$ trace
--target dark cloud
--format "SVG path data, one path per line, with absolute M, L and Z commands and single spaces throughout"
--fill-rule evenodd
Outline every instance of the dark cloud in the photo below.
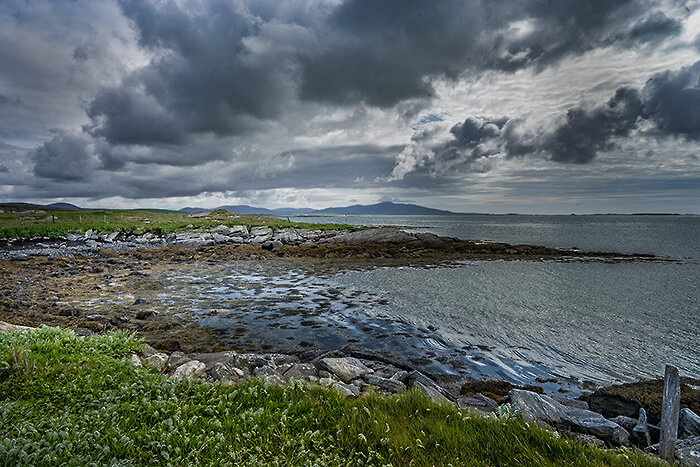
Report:
M 6 165 L 2 164 L 0 164 L 0 173 L 9 173 L 9 169 Z
M 30 152 L 29 156 L 35 164 L 33 171 L 35 175 L 57 181 L 65 181 L 70 182 L 84 180 L 91 174 L 94 163 L 94 159 L 89 147 L 91 141 L 83 135 L 60 131 L 52 139 L 36 149 Z
M 700 61 L 691 66 L 684 67 L 676 71 L 667 71 L 653 76 L 645 85 L 642 94 L 644 101 L 644 111 L 654 123 L 659 134 L 679 136 L 694 140 L 700 140 Z
M 617 90 L 612 98 L 602 105 L 590 108 L 578 107 L 569 109 L 562 122 L 556 124 L 553 130 L 535 132 L 527 131 L 520 120 L 504 118 L 496 119 L 470 117 L 450 129 L 452 139 L 437 145 L 416 149 L 416 144 L 430 139 L 435 135 L 424 132 L 417 133 L 412 144 L 397 157 L 393 175 L 397 180 L 418 169 L 434 175 L 453 171 L 457 172 L 487 170 L 491 167 L 485 160 L 496 155 L 508 157 L 542 156 L 554 162 L 581 164 L 591 163 L 600 153 L 612 150 L 618 142 L 638 129 L 643 120 L 647 126 L 643 133 L 661 138 L 678 137 L 693 140 L 700 140 L 700 61 L 691 66 L 659 73 L 650 78 L 642 90 L 624 87 Z
M 634 25 L 630 30 L 628 36 L 628 40 L 642 43 L 649 42 L 658 42 L 672 36 L 679 35 L 683 28 L 682 22 L 676 19 L 670 18 L 662 12 L 657 11 Z

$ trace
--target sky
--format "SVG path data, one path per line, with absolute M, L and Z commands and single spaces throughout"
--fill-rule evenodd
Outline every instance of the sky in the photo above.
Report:
M 319 208 L 386 201 L 407 202 L 460 212 L 575 213 L 673 212 L 700 214 L 700 0 L 500 0 L 371 0 L 0 0 L 0 201 L 69 202 L 87 207 L 213 207 L 226 204 Z

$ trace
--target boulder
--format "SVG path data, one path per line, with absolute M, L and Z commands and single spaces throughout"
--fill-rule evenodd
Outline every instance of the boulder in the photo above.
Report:
M 206 370 L 214 381 L 235 381 L 245 376 L 245 373 L 241 370 L 237 368 L 231 366 L 225 363 L 219 362 L 215 362 L 210 365 L 205 364 Z
M 478 392 L 475 396 L 471 397 L 462 396 L 457 399 L 457 404 L 459 408 L 466 409 L 475 409 L 484 412 L 489 413 L 495 411 L 498 407 L 498 402 Z
M 170 356 L 167 363 L 167 372 L 171 372 L 175 371 L 178 367 L 191 360 L 187 355 L 180 351 L 174 351 Z
M 326 240 L 329 243 L 355 245 L 377 243 L 406 243 L 418 241 L 415 236 L 400 230 L 391 228 L 373 228 L 351 232 L 342 232 Z
M 639 418 L 634 426 L 630 432 L 630 438 L 633 444 L 640 447 L 646 447 L 650 445 L 652 441 L 649 430 L 649 426 L 647 422 L 647 417 L 646 412 L 644 408 L 640 408 Z M 623 417 L 621 416 L 616 418 Z
M 307 380 L 311 377 L 318 377 L 318 370 L 313 364 L 309 363 L 297 363 L 291 365 L 290 368 L 285 371 L 283 375 L 286 380 L 294 379 L 299 380 Z
M 415 370 L 408 374 L 407 382 L 410 387 L 418 389 L 427 395 L 429 399 L 436 403 L 445 403 L 452 404 L 451 395 L 444 389 L 427 376 L 416 370 Z
M 682 439 L 700 436 L 700 417 L 691 410 L 687 408 L 680 409 L 678 431 L 678 438 Z
M 518 412 L 526 420 L 543 423 L 553 426 L 559 425 L 562 421 L 562 415 L 568 408 L 545 395 L 540 395 L 531 391 L 516 389 L 512 389 L 509 393 L 510 402 L 512 409 Z
M 167 354 L 159 352 L 146 357 L 146 362 L 148 366 L 155 369 L 160 372 L 163 372 L 165 369 L 169 358 Z
M 604 441 L 598 438 L 593 435 L 573 432 L 569 432 L 565 434 L 568 437 L 575 440 L 587 445 L 596 447 L 600 448 L 604 448 L 606 446 Z
M 373 370 L 364 365 L 361 361 L 353 357 L 342 357 L 340 358 L 324 358 L 319 361 L 320 366 L 326 370 L 334 374 L 347 383 L 354 379 L 362 377 L 366 374 L 373 372 Z
M 368 373 L 363 376 L 365 382 L 368 384 L 387 392 L 396 393 L 402 392 L 406 390 L 406 385 L 400 381 L 382 377 L 371 373 Z
M 140 358 L 135 354 L 130 354 L 129 357 L 129 361 L 131 362 L 133 366 L 137 367 L 141 367 L 142 365 Z
M 561 414 L 562 421 L 572 429 L 578 432 L 595 436 L 604 440 L 615 446 L 625 446 L 629 444 L 629 433 L 623 428 L 617 424 L 606 419 L 602 415 L 588 410 L 576 409 L 570 409 Z
M 680 440 L 677 440 L 676 444 L 675 457 L 679 460 L 681 465 L 686 466 L 700 466 L 700 436 L 696 437 L 693 437 Z M 645 449 L 645 452 L 658 455 L 659 449 L 659 444 L 657 443 Z
M 180 380 L 189 380 L 191 381 L 201 377 L 204 373 L 206 369 L 205 364 L 199 361 L 195 360 L 190 360 L 176 368 L 173 374 L 173 378 Z
M 347 384 L 339 381 L 332 380 L 333 381 L 329 386 L 337 390 L 342 396 L 348 397 L 355 398 L 359 396 L 360 392 L 360 388 L 356 386 L 351 384 Z
M 617 424 L 622 427 L 630 433 L 638 423 L 637 419 L 620 415 L 614 418 L 610 419 L 610 421 Z M 645 422 L 646 424 L 646 417 Z M 642 410 L 644 409 L 639 409 Z

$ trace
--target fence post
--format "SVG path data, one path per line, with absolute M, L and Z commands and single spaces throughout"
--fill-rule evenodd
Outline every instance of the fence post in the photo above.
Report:
M 663 398 L 662 402 L 661 427 L 659 453 L 662 458 L 668 461 L 672 462 L 674 459 L 678 428 L 680 404 L 680 382 L 678 369 L 670 365 L 666 365 L 665 370 Z

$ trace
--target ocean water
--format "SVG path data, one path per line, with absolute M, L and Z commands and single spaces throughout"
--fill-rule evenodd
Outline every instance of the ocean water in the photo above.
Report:
M 358 225 L 399 225 L 407 230 L 426 231 L 467 239 L 539 244 L 556 247 L 575 247 L 587 250 L 650 253 L 674 259 L 668 262 L 643 262 L 607 263 L 600 262 L 466 261 L 452 266 L 427 268 L 396 267 L 343 271 L 326 279 L 335 287 L 381 297 L 381 306 L 363 306 L 361 311 L 369 316 L 419 329 L 432 329 L 434 337 L 420 341 L 433 359 L 456 349 L 467 350 L 459 374 L 505 378 L 516 381 L 531 381 L 536 377 L 572 378 L 606 384 L 662 375 L 665 363 L 677 366 L 683 375 L 700 378 L 700 216 L 500 216 L 458 215 L 454 216 L 349 216 L 299 217 L 294 220 L 317 222 L 340 222 Z M 388 353 L 401 353 L 388 340 L 384 345 Z M 454 356 L 441 358 L 459 367 Z

